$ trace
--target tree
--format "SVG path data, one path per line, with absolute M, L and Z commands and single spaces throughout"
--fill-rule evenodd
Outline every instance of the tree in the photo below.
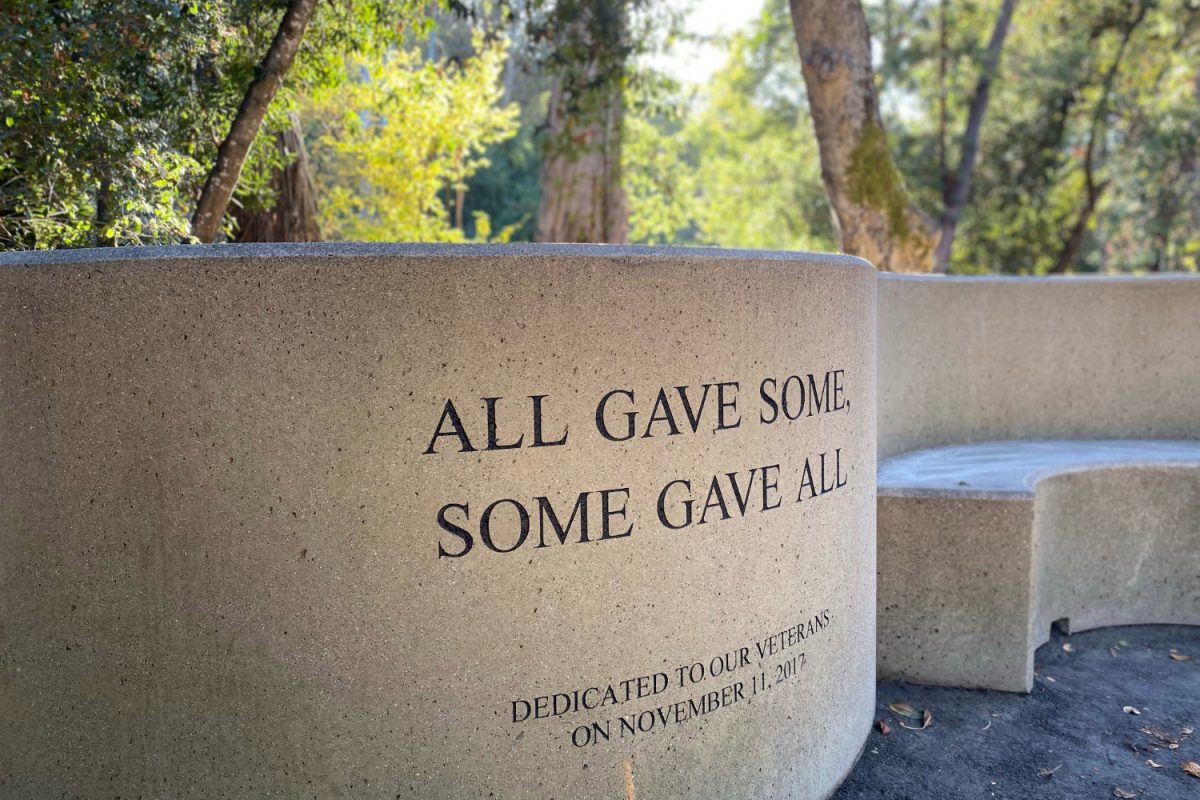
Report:
M 186 235 L 186 219 L 180 211 L 177 186 L 188 187 L 201 172 L 206 140 L 223 92 L 224 52 L 235 47 L 240 9 L 213 3 L 181 4 L 142 0 L 113 0 L 103 3 L 86 0 L 29 0 L 0 7 L 0 57 L 4 78 L 0 106 L 0 247 L 37 248 L 179 240 Z
M 819 145 L 822 176 L 843 250 L 864 257 L 883 270 L 930 271 L 936 240 L 934 219 L 912 202 L 890 152 L 882 120 L 876 87 L 866 18 L 859 0 L 790 0 L 790 5 L 815 133 Z
M 975 166 L 982 123 L 989 102 L 991 84 L 997 72 L 1002 51 L 1016 3 L 1015 0 L 1003 0 L 983 60 L 976 88 L 972 98 L 961 149 L 960 161 L 954 179 L 945 181 L 944 209 L 940 222 L 939 240 L 934 254 L 934 272 L 948 272 L 951 251 L 959 220 L 967 203 L 971 181 Z M 943 143 L 945 124 L 944 97 L 940 108 Z M 944 158 L 944 142 L 941 151 Z
M 716 71 L 698 101 L 688 102 L 672 97 L 673 87 L 663 85 L 664 98 L 627 118 L 624 175 L 631 205 L 631 241 L 650 243 L 680 243 L 744 248 L 829 250 L 835 247 L 829 207 L 822 187 L 816 143 L 810 126 L 801 70 L 786 0 L 769 0 L 749 30 L 728 38 L 726 63 Z
M 216 161 L 219 140 L 260 76 L 256 73 L 279 25 L 282 0 L 199 0 L 183 3 L 140 0 L 29 0 L 0 6 L 0 64 L 4 64 L 5 91 L 0 92 L 0 247 L 52 247 L 189 241 L 190 218 L 202 183 Z M 283 166 L 276 136 L 287 130 L 296 92 L 345 81 L 345 55 L 387 46 L 409 31 L 423 27 L 423 6 L 415 0 L 337 0 L 313 15 L 288 74 L 288 84 L 265 109 L 264 121 L 252 141 L 233 194 L 233 206 L 260 208 L 273 202 L 272 175 Z M 229 229 L 230 218 L 212 214 L 220 228 Z
M 304 242 L 321 241 L 322 237 L 317 212 L 316 192 L 312 179 L 307 152 L 298 115 L 290 112 L 288 127 L 275 135 L 279 163 L 271 169 L 270 204 L 243 203 L 234 209 L 236 239 L 239 243 L 254 242 Z
M 316 90 L 301 103 L 321 206 L 321 223 L 329 238 L 367 240 L 461 241 L 465 238 L 462 209 L 467 179 L 487 163 L 485 149 L 512 136 L 516 129 L 516 107 L 500 105 L 503 89 L 499 81 L 507 46 L 502 39 L 486 45 L 479 39 L 475 57 L 425 62 L 414 48 L 399 48 L 353 62 L 357 80 Z M 478 238 L 487 238 L 491 227 L 485 215 L 474 220 Z
M 218 149 L 214 163 L 201 190 L 192 219 L 192 235 L 201 242 L 212 242 L 218 233 L 251 146 L 258 133 L 268 108 L 298 52 L 303 37 L 317 4 L 317 0 L 290 0 L 274 38 L 249 86 L 227 134 Z
M 1104 74 L 1100 96 L 1093 111 L 1084 156 L 1084 200 L 1076 221 L 1066 239 L 1055 263 L 1049 272 L 1064 273 L 1077 259 L 1087 228 L 1102 195 L 1108 186 L 1108 181 L 1098 181 L 1096 175 L 1097 148 L 1102 135 L 1115 80 L 1133 34 L 1145 19 L 1149 6 L 1145 0 L 1135 4 L 1135 9 L 1127 24 L 1123 26 L 1116 54 Z
M 1006 80 L 994 86 L 970 203 L 964 213 L 952 260 L 957 271 L 1040 273 L 1055 271 L 1196 269 L 1200 230 L 1192 221 L 1197 197 L 1186 166 L 1200 133 L 1200 108 L 1195 95 L 1195 65 L 1200 57 L 1200 6 L 1186 0 L 1168 0 L 1151 4 L 1121 0 L 1065 0 L 1060 3 L 1022 6 L 1020 24 L 1014 26 L 1006 47 Z M 901 130 L 898 152 L 906 176 L 924 193 L 936 187 L 936 164 L 920 143 L 929 139 L 929 128 L 920 121 Z M 922 33 L 914 27 L 900 33 L 900 60 L 921 61 Z M 970 52 L 954 42 L 967 42 L 963 28 L 978 21 L 966 16 L 951 31 L 951 52 Z M 951 86 L 951 105 L 965 104 L 969 89 Z M 1093 202 L 1088 210 L 1088 154 L 1090 141 Z M 1129 31 L 1145 5 L 1144 18 Z
M 628 206 L 621 178 L 622 139 L 624 130 L 624 93 L 627 80 L 627 60 L 631 52 L 628 34 L 628 0 L 558 0 L 540 25 L 537 37 L 552 43 L 544 63 L 552 76 L 540 179 L 542 190 L 535 228 L 535 241 L 624 243 L 628 237 Z

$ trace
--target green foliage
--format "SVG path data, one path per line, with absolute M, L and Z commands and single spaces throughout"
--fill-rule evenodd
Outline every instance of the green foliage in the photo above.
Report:
M 0 8 L 0 247 L 49 247 L 182 241 L 187 235 L 189 207 L 287 5 L 283 0 L 192 0 L 23 0 Z M 382 47 L 422 20 L 416 0 L 335 0 L 321 3 L 286 85 L 289 90 L 337 83 L 344 74 L 344 52 Z M 245 171 L 239 201 L 252 202 L 265 191 L 265 176 L 278 158 L 268 140 L 290 101 L 286 91 L 273 106 L 260 144 Z
M 751 30 L 730 39 L 728 62 L 715 75 L 700 110 L 686 116 L 680 111 L 630 119 L 625 152 L 625 178 L 631 206 L 631 239 L 645 243 L 669 242 L 751 248 L 792 249 L 830 249 L 834 247 L 829 210 L 820 179 L 818 152 L 807 114 L 800 67 L 786 6 L 781 0 L 771 0 Z
M 449 216 L 472 175 L 487 164 L 486 147 L 510 138 L 516 130 L 516 107 L 499 105 L 503 91 L 498 80 L 506 56 L 506 43 L 501 40 L 488 44 L 476 41 L 477 55 L 460 61 L 428 62 L 411 48 L 376 53 L 354 62 L 355 81 L 315 91 L 300 104 L 320 205 L 321 227 L 331 239 L 437 241 L 462 241 L 465 233 Z M 475 233 L 485 239 L 492 230 L 486 215 L 473 214 Z M 513 232 L 501 230 L 501 239 Z
M 951 259 L 954 272 L 1043 273 L 1054 266 L 1085 204 L 1085 161 L 1088 142 L 1095 126 L 1094 181 L 1105 186 L 1073 270 L 1197 269 L 1200 223 L 1195 168 L 1200 131 L 1199 64 L 1200 2 L 1177 0 L 1149 3 L 1145 19 L 1135 27 L 1104 106 L 1105 76 L 1115 62 L 1122 37 L 1137 18 L 1139 3 L 1126 0 L 1066 0 L 1054 3 L 1019 3 L 983 126 L 980 158 Z M 884 48 L 879 77 L 884 90 L 887 124 L 896 159 L 911 194 L 930 212 L 938 215 L 948 179 L 941 158 L 953 170 L 982 51 L 1000 0 L 970 3 L 917 0 L 899 13 L 896 2 L 881 2 L 870 7 L 872 27 Z M 945 12 L 945 136 L 940 129 L 942 8 Z
M 189 94 L 206 89 L 213 77 L 205 68 L 230 21 L 224 9 L 138 0 L 101 4 L 81 1 L 31 0 L 0 13 L 0 64 L 5 64 L 0 106 L 0 245 L 34 247 L 75 246 L 98 241 L 124 242 L 180 237 L 185 227 L 170 188 L 195 179 L 201 169 L 195 148 L 183 146 L 204 136 L 204 121 Z

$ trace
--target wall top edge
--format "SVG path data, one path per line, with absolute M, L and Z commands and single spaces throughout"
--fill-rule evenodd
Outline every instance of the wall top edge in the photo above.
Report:
M 988 283 L 1011 284 L 1034 284 L 1038 283 L 1057 284 L 1086 283 L 1094 284 L 1103 283 L 1161 282 L 1173 281 L 1192 282 L 1200 282 L 1200 273 L 1174 272 L 1131 274 L 1102 274 L 1098 273 L 1032 276 L 1002 275 L 942 275 L 884 272 L 880 272 L 880 281 L 900 283 L 915 282 L 953 284 L 975 284 Z
M 484 257 L 494 259 L 519 258 L 607 258 L 626 260 L 785 262 L 806 265 L 844 266 L 876 271 L 865 259 L 842 254 L 696 247 L 585 244 L 447 244 L 322 242 L 306 243 L 180 245 L 0 252 L 0 267 L 62 266 L 122 262 L 173 262 L 203 260 L 233 261 L 307 258 L 328 259 L 366 258 L 457 258 Z

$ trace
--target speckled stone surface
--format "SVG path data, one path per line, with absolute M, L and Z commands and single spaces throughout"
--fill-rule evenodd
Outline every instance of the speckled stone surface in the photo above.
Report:
M 1200 442 L 1188 441 L 1081 441 L 997 442 L 923 449 L 880 462 L 878 509 L 879 582 L 879 668 L 881 676 L 931 684 L 1025 691 L 1033 687 L 1033 651 L 1047 640 L 1053 623 L 1075 631 L 1105 626 L 1154 623 L 1200 624 Z
M 0 797 L 575 798 L 816 798 L 828 795 L 853 764 L 871 724 L 875 669 L 875 273 L 863 261 L 833 256 L 588 247 L 237 246 L 0 255 Z M 793 381 L 787 420 L 779 396 L 790 376 L 813 376 L 803 411 Z
M 1200 288 L 1200 275 L 1179 274 L 1130 277 L 1077 276 L 1045 278 L 912 276 L 881 274 L 879 281 L 879 458 L 928 447 L 1016 439 L 1200 439 Z

